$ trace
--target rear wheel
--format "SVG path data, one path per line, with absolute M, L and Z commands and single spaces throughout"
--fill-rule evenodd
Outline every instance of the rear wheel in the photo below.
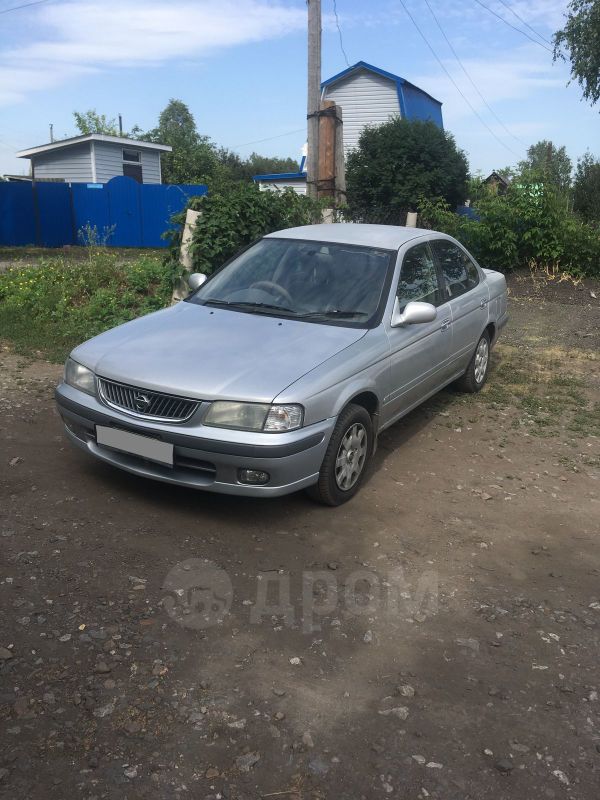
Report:
M 317 484 L 308 488 L 308 493 L 314 500 L 330 506 L 337 506 L 347 501 L 356 494 L 364 478 L 365 472 L 373 451 L 374 434 L 371 417 L 363 407 L 351 404 L 341 413 L 332 435 L 321 468 Z
M 465 373 L 457 382 L 457 387 L 462 391 L 473 393 L 479 392 L 486 382 L 489 367 L 490 349 L 490 340 L 489 335 L 486 330 L 479 340 L 473 356 Z

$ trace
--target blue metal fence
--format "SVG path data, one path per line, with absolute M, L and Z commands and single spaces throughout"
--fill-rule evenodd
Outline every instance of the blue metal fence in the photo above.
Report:
M 129 177 L 117 176 L 105 184 L 0 182 L 0 245 L 12 246 L 33 245 L 48 247 L 81 244 L 81 234 L 88 226 L 96 231 L 101 240 L 106 239 L 107 246 L 122 247 L 166 247 L 168 243 L 161 235 L 171 228 L 170 217 L 183 210 L 191 197 L 207 194 L 206 185 L 165 185 L 139 184 Z

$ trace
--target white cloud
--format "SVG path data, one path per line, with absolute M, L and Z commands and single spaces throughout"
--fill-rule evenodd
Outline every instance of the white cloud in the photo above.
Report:
M 53 88 L 87 71 L 119 66 L 137 66 L 161 64 L 175 59 L 204 57 L 224 48 L 278 37 L 303 28 L 306 23 L 306 11 L 301 5 L 292 6 L 268 0 L 152 0 L 142 3 L 131 0 L 83 0 L 83 2 L 65 2 L 39 7 L 35 14 L 35 30 L 43 31 L 35 37 L 28 36 L 23 46 L 12 45 L 0 51 L 0 104 L 6 105 L 21 101 L 32 91 Z
M 561 69 L 553 65 L 551 59 L 532 45 L 526 45 L 490 59 L 476 58 L 461 58 L 462 63 L 488 104 L 494 108 L 495 104 L 525 98 L 540 90 L 557 88 L 565 85 L 566 79 Z M 444 120 L 449 124 L 465 117 L 472 116 L 472 112 L 456 88 L 440 69 L 434 73 L 415 77 L 414 82 L 444 102 Z M 485 104 L 455 61 L 449 59 L 443 63 L 463 93 L 478 112 L 488 113 Z

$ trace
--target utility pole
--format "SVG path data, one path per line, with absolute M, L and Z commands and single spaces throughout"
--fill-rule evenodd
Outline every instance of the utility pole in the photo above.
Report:
M 54 142 L 53 127 L 54 127 L 52 123 L 51 122 L 49 126 L 50 130 L 50 142 L 52 143 Z
M 318 195 L 319 163 L 319 118 L 321 87 L 321 0 L 307 0 L 308 20 L 308 81 L 307 104 L 307 193 L 310 198 L 317 199 Z
M 122 116 L 120 113 L 118 116 L 119 132 L 119 134 L 122 138 L 123 134 L 123 129 Z

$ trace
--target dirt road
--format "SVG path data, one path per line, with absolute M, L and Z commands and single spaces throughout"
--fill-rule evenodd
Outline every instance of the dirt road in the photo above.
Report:
M 17 799 L 100 798 L 440 798 L 575 798 L 597 800 L 600 775 L 600 547 L 600 365 L 598 357 L 599 306 L 586 289 L 573 298 L 566 289 L 547 300 L 515 283 L 511 325 L 495 354 L 489 385 L 477 398 L 444 392 L 382 436 L 371 477 L 357 498 L 339 510 L 314 506 L 302 494 L 274 501 L 253 501 L 202 494 L 141 480 L 93 461 L 67 446 L 50 392 L 59 369 L 1 352 L 0 506 L 0 795 Z

